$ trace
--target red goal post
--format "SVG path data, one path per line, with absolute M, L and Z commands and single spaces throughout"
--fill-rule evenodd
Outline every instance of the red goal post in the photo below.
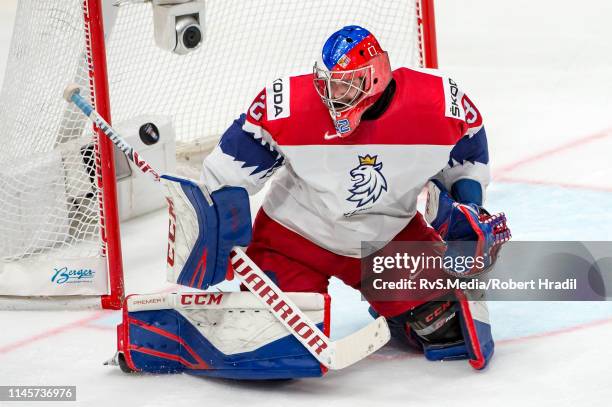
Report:
M 422 66 L 427 68 L 438 69 L 437 43 L 435 19 L 434 0 L 420 0 L 417 4 L 418 8 L 420 6 L 419 18 L 420 20 L 418 24 L 420 28 L 420 44 L 423 54 L 421 61 Z
M 100 161 L 97 166 L 99 170 L 98 184 L 100 193 L 99 203 L 102 235 L 103 248 L 107 259 L 108 270 L 109 292 L 101 297 L 101 307 L 108 309 L 121 309 L 124 297 L 124 284 L 119 219 L 117 203 L 117 190 L 115 172 L 114 147 L 111 141 L 104 135 L 100 129 L 94 129 L 97 133 L 96 144 Z M 86 38 L 86 47 L 90 55 L 90 72 L 95 73 L 90 78 L 90 91 L 93 96 L 93 107 L 106 119 L 108 123 L 112 123 L 111 116 L 105 43 L 104 38 L 104 20 L 102 16 L 101 0 L 84 0 L 84 19 Z

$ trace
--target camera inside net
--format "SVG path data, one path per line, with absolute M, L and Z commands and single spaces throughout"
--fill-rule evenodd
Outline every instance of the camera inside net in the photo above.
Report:
M 183 54 L 195 49 L 201 44 L 203 36 L 201 27 L 194 15 L 189 15 L 187 16 L 181 16 L 176 19 L 176 25 L 177 45 L 175 49 L 175 52 Z
M 154 27 L 155 41 L 158 46 L 166 50 L 179 54 L 186 54 L 198 49 L 204 39 L 204 1 L 200 0 L 153 0 L 154 20 Z

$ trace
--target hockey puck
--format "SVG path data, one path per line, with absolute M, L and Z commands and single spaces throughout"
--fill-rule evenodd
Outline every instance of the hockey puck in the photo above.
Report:
M 139 130 L 139 134 L 140 138 L 145 145 L 152 145 L 158 142 L 160 138 L 159 129 L 152 123 L 146 123 L 141 126 Z

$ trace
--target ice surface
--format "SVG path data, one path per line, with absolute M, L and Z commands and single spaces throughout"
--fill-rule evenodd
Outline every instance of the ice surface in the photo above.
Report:
M 393 343 L 363 362 L 342 371 L 329 373 L 325 378 L 273 383 L 247 383 L 187 376 L 131 376 L 101 365 L 115 351 L 115 326 L 120 317 L 118 312 L 0 312 L 0 385 L 77 385 L 78 405 L 107 405 L 111 403 L 141 406 L 194 405 L 332 405 L 472 406 L 477 405 L 540 406 L 610 405 L 612 398 L 612 303 L 519 303 L 491 302 L 491 316 L 497 345 L 496 354 L 488 370 L 474 373 L 465 361 L 431 363 Z M 592 0 L 586 5 L 567 0 L 512 1 L 465 0 L 437 2 L 438 40 L 441 67 L 452 74 L 480 108 L 487 124 L 493 169 L 497 181 L 489 187 L 487 205 L 491 211 L 506 211 L 515 240 L 612 240 L 612 166 L 609 161 L 612 144 L 612 48 L 611 3 L 606 0 Z M 127 292 L 147 293 L 166 288 L 163 275 L 166 228 L 166 213 L 159 212 L 122 224 Z M 367 307 L 354 290 L 332 281 L 332 336 L 341 337 L 368 322 Z M 6 58 L 15 0 L 0 2 L 0 74 Z

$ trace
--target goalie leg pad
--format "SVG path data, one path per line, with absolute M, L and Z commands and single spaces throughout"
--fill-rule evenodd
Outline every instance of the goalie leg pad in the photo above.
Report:
M 169 207 L 169 238 L 167 262 L 168 270 L 168 281 L 199 289 L 205 289 L 226 280 L 229 261 L 229 253 L 234 246 L 245 246 L 249 244 L 252 235 L 249 201 L 247 191 L 239 187 L 227 187 L 209 194 L 204 187 L 189 179 L 163 175 L 160 180 L 166 187 L 166 197 Z
M 244 188 L 238 187 L 227 187 L 213 192 L 211 195 L 217 215 L 219 227 L 215 270 L 221 274 L 212 284 L 220 283 L 224 271 L 228 268 L 230 253 L 234 246 L 247 247 L 251 241 L 252 235 L 252 224 L 248 192 Z
M 267 310 L 263 307 L 251 293 L 218 293 L 187 292 L 171 294 L 139 295 L 129 296 L 125 304 L 122 324 L 118 326 L 118 351 L 131 371 L 154 373 L 184 373 L 234 379 L 282 379 L 323 376 L 325 370 L 294 336 Z M 293 293 L 289 297 L 323 330 L 329 332 L 329 296 L 312 293 Z
M 477 370 L 484 369 L 494 353 L 494 343 L 488 316 L 488 309 L 482 292 L 477 291 L 457 290 L 452 294 L 446 295 L 436 300 L 423 304 L 412 310 L 394 317 L 388 318 L 389 327 L 393 336 L 411 347 L 421 350 L 427 359 L 432 361 L 468 359 L 471 366 Z M 372 316 L 377 316 L 374 310 L 370 309 Z
M 477 290 L 456 290 L 455 293 L 459 301 L 460 311 L 459 315 L 464 338 L 469 357 L 469 363 L 474 369 L 479 370 L 485 368 L 493 355 L 494 351 L 494 341 L 492 336 L 491 327 L 489 320 L 489 313 L 487 304 L 484 300 L 484 293 Z

